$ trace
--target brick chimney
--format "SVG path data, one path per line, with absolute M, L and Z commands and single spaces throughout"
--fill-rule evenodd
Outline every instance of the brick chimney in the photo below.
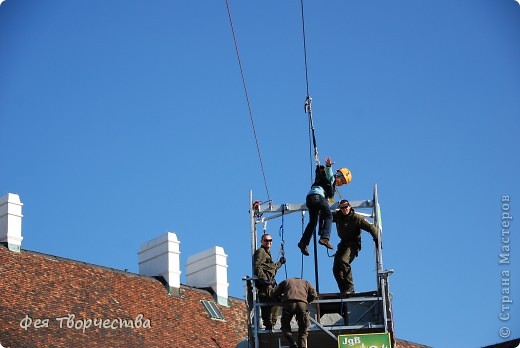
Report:
M 153 277 L 162 276 L 168 285 L 170 291 L 178 292 L 180 289 L 180 243 L 175 233 L 168 232 L 164 235 L 160 236 L 141 245 L 138 255 L 139 269 L 139 274 Z
M 187 285 L 202 288 L 211 288 L 215 293 L 217 302 L 222 305 L 228 306 L 228 289 L 229 285 L 227 279 L 227 256 L 225 253 L 223 248 L 216 246 L 192 256 L 188 257 L 186 271 L 186 281 Z
M 22 218 L 22 207 L 23 205 L 20 200 L 19 195 L 10 193 L 0 198 L 0 243 L 7 243 L 9 250 L 17 252 L 20 252 L 21 248 L 21 243 L 23 239 L 21 232 Z

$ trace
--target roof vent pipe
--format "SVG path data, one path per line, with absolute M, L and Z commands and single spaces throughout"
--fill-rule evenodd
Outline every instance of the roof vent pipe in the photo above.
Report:
M 139 269 L 139 274 L 153 277 L 162 276 L 169 286 L 170 290 L 176 289 L 177 293 L 180 288 L 180 243 L 175 233 L 169 232 L 164 235 L 160 236 L 141 245 L 138 255 Z
M 189 257 L 188 256 L 186 270 L 186 281 L 187 285 L 202 288 L 211 288 L 215 293 L 217 302 L 222 305 L 228 306 L 228 288 L 229 286 L 227 276 L 227 256 L 222 247 L 216 246 Z
M 21 243 L 23 239 L 21 231 L 22 219 L 22 207 L 23 205 L 20 200 L 19 195 L 11 193 L 8 194 L 0 198 L 0 243 L 6 243 L 10 251 L 20 252 L 21 248 Z

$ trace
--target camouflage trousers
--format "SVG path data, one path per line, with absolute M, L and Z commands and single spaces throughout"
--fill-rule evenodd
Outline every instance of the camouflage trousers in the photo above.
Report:
M 282 332 L 287 339 L 290 343 L 292 347 L 307 348 L 307 340 L 308 332 L 307 330 L 310 325 L 310 316 L 307 310 L 307 305 L 305 302 L 297 301 L 287 301 L 283 303 L 283 308 L 281 320 L 281 328 Z M 298 342 L 297 346 L 292 334 L 291 327 L 291 320 L 295 315 L 298 326 Z
M 275 325 L 280 314 L 280 306 L 276 305 L 270 306 L 261 306 L 261 316 L 263 324 L 266 330 L 272 330 Z M 270 287 L 258 291 L 258 299 L 260 303 L 266 303 L 271 301 L 270 293 L 272 292 L 272 288 Z
M 338 246 L 338 250 L 335 255 L 334 259 L 333 268 L 333 273 L 338 286 L 340 292 L 354 292 L 354 284 L 351 266 L 351 264 L 358 254 L 359 246 L 357 245 L 348 245 L 346 246 Z

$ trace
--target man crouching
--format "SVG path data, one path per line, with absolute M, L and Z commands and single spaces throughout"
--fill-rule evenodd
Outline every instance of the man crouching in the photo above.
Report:
M 289 342 L 292 348 L 307 348 L 307 344 L 308 328 L 310 324 L 309 312 L 307 310 L 307 304 L 312 302 L 317 296 L 317 292 L 309 282 L 303 279 L 295 278 L 286 279 L 276 287 L 272 294 L 273 298 L 277 298 L 281 299 L 283 308 L 281 319 L 281 330 L 283 334 Z M 298 326 L 298 343 L 297 345 L 292 335 L 290 322 L 295 315 Z

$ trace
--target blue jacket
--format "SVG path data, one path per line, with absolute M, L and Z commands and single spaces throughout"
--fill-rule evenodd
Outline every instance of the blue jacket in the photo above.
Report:
M 324 198 L 325 198 L 325 194 L 324 190 L 321 186 L 313 185 L 307 195 L 318 194 Z M 325 166 L 325 174 L 331 185 L 333 185 L 334 181 L 334 177 L 332 167 Z

